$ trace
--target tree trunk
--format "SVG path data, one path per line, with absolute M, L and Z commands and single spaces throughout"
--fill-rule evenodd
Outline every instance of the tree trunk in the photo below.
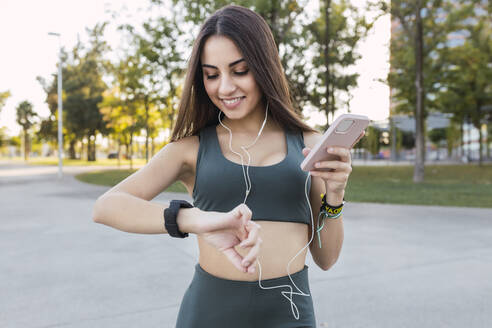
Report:
M 482 130 L 479 123 L 478 127 L 479 133 L 479 166 L 482 166 L 483 162 L 483 135 Z
M 465 122 L 464 117 L 461 123 L 460 124 L 460 151 L 459 156 L 461 161 L 464 155 L 464 133 L 463 126 Z
M 27 162 L 29 158 L 30 147 L 29 142 L 29 136 L 27 130 L 24 130 L 24 160 Z
M 421 15 L 422 1 L 418 0 L 416 7 L 416 24 L 415 47 L 416 77 L 415 83 L 416 87 L 416 107 L 415 111 L 416 133 L 416 153 L 413 180 L 416 184 L 424 181 L 425 141 L 424 132 L 424 97 L 423 74 L 423 29 Z
M 145 153 L 146 163 L 148 163 L 149 155 L 149 128 L 148 124 L 149 116 L 149 112 L 148 97 L 145 97 L 145 129 L 146 133 L 145 142 Z
M 76 158 L 76 153 L 75 149 L 76 139 L 71 139 L 69 143 L 69 158 L 73 160 L 77 159 Z
M 120 152 L 121 154 L 121 142 L 122 141 L 118 140 L 118 144 L 117 157 L 117 163 L 119 169 L 121 165 Z
M 151 157 L 155 156 L 154 155 L 155 149 L 155 145 L 154 138 L 151 138 Z
M 492 139 L 492 136 L 490 134 L 492 130 L 490 127 L 490 123 L 488 123 L 487 126 L 487 130 L 486 149 L 486 155 L 487 159 L 490 159 L 490 147 Z
M 482 166 L 483 162 L 483 135 L 481 127 L 481 123 L 480 123 L 482 116 L 481 107 L 482 109 L 482 103 L 483 102 L 479 101 L 477 103 L 477 112 L 478 120 L 476 126 L 479 132 L 479 141 L 478 139 L 479 145 L 479 166 Z
M 325 129 L 329 127 L 329 114 L 331 109 L 330 102 L 331 98 L 330 91 L 330 62 L 329 57 L 330 29 L 329 31 L 330 23 L 330 14 L 331 0 L 325 0 L 324 2 L 325 6 L 324 11 L 325 17 L 325 24 L 324 47 L 323 52 L 324 58 L 324 65 L 326 70 L 325 73 L 325 98 L 326 100 L 325 105 L 325 109 L 327 121 Z
M 91 151 L 91 159 L 92 161 L 96 161 L 97 160 L 96 155 L 96 134 L 94 133 L 92 142 Z
M 133 168 L 133 132 L 130 133 L 129 151 L 130 169 L 131 171 Z
M 87 135 L 87 153 L 86 157 L 87 161 L 91 161 L 91 144 L 90 135 Z

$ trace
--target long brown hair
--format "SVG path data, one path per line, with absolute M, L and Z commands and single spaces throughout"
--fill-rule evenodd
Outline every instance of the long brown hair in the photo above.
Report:
M 293 107 L 287 81 L 280 60 L 277 48 L 269 26 L 261 16 L 253 11 L 237 5 L 229 5 L 220 9 L 205 21 L 194 44 L 189 62 L 177 119 L 172 135 L 171 141 L 175 141 L 187 136 L 195 135 L 205 126 L 218 124 L 218 109 L 209 98 L 204 87 L 202 70 L 200 60 L 203 47 L 207 39 L 213 35 L 219 35 L 227 37 L 233 41 L 240 51 L 262 92 L 264 101 L 269 103 L 269 116 L 278 124 L 291 131 L 315 131 L 303 122 Z

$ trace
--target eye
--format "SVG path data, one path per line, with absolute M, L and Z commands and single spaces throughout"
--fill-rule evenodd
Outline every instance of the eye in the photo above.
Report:
M 243 71 L 238 71 L 234 73 L 237 75 L 241 75 L 239 76 L 246 75 L 249 71 L 249 69 L 247 69 Z
M 218 75 L 216 74 L 214 75 L 207 75 L 207 78 L 208 80 L 217 78 Z

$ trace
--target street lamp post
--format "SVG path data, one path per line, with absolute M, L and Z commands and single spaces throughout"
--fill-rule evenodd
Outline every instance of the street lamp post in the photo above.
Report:
M 63 176 L 62 164 L 63 146 L 62 123 L 62 56 L 61 39 L 59 33 L 49 32 L 49 35 L 58 37 L 59 45 L 59 53 L 58 76 L 58 155 L 59 159 L 58 168 L 58 177 L 60 180 Z

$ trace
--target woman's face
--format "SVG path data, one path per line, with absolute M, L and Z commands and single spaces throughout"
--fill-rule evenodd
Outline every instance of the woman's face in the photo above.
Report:
M 262 113 L 261 92 L 241 53 L 234 43 L 228 37 L 213 35 L 205 42 L 201 58 L 204 86 L 209 97 L 214 104 L 230 119 L 242 119 L 260 110 Z

